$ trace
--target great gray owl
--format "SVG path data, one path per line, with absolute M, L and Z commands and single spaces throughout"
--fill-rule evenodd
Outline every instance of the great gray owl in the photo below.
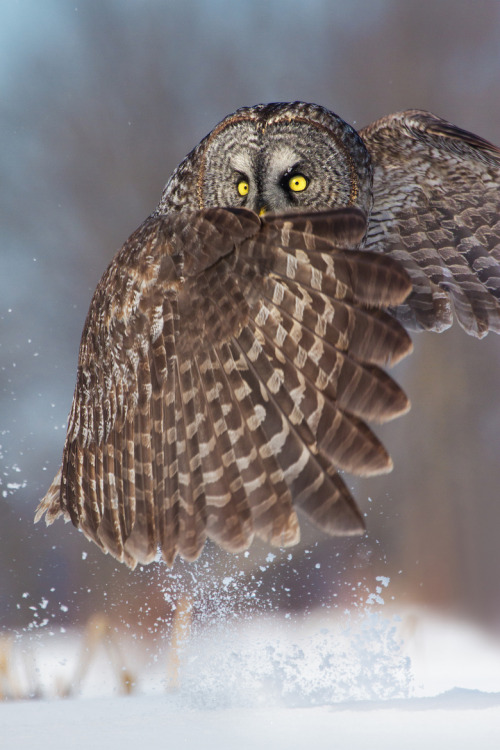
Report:
M 405 412 L 409 404 L 403 392 L 381 368 L 405 356 L 412 346 L 404 327 L 441 330 L 452 324 L 452 305 L 464 330 L 477 336 L 500 329 L 500 149 L 426 112 L 411 111 L 385 117 L 358 133 L 336 115 L 320 106 L 296 102 L 243 108 L 223 120 L 178 166 L 166 186 L 156 209 L 120 249 L 96 289 L 82 335 L 76 386 L 61 468 L 36 514 L 50 523 L 61 513 L 103 549 L 131 566 L 154 559 L 158 549 L 170 565 L 178 553 L 191 561 L 198 556 L 208 536 L 231 552 L 247 548 L 255 534 L 274 545 L 293 545 L 299 538 L 297 507 L 331 535 L 363 532 L 363 520 L 338 471 L 367 475 L 388 471 L 392 461 L 364 420 L 383 421 Z

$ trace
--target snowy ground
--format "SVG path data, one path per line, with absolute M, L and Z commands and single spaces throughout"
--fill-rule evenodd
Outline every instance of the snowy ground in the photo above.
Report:
M 143 746 L 225 748 L 345 748 L 349 750 L 387 748 L 496 748 L 500 747 L 500 644 L 467 625 L 441 619 L 423 611 L 408 612 L 400 616 L 371 611 L 358 618 L 321 611 L 304 617 L 260 616 L 211 625 L 192 632 L 180 648 L 177 690 L 167 691 L 169 655 L 141 641 L 120 639 L 121 665 L 116 676 L 109 653 L 100 645 L 75 698 L 10 701 L 0 704 L 0 747 L 5 750 L 32 748 L 71 749 L 135 748 Z M 44 696 L 53 696 L 74 679 L 82 650 L 82 634 L 69 633 L 55 636 L 24 637 L 15 644 L 16 674 L 30 679 Z M 118 695 L 125 666 L 135 686 L 130 696 Z
M 399 748 L 436 750 L 441 748 L 494 750 L 500 746 L 500 698 L 486 700 L 487 696 L 472 696 L 455 693 L 440 699 L 412 699 L 397 706 L 376 702 L 367 704 L 309 708 L 218 709 L 210 711 L 179 709 L 160 697 L 143 696 L 134 698 L 15 704 L 0 707 L 2 746 L 5 750 L 40 748 L 91 750 L 103 748 L 198 748 L 201 744 L 206 750 L 232 748 L 239 750 L 297 748 L 371 750 Z

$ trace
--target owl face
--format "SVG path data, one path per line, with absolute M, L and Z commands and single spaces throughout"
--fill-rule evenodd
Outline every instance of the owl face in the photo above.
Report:
M 353 206 L 360 208 L 369 214 L 371 207 L 371 168 L 369 155 L 359 135 L 340 118 L 322 107 L 297 102 L 293 104 L 260 105 L 241 109 L 224 119 L 181 164 L 167 187 L 162 200 L 166 210 L 172 200 L 178 209 L 187 206 L 197 209 L 212 207 L 245 207 L 257 213 Z M 196 185 L 187 193 L 185 183 L 196 176 Z M 177 188 L 182 182 L 182 200 Z

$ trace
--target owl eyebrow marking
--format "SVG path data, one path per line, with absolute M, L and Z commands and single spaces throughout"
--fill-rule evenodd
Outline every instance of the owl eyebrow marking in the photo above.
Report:
M 287 176 L 295 172 L 301 168 L 301 162 L 302 161 L 298 160 L 287 170 L 286 175 Z
M 236 171 L 248 179 L 250 175 L 251 169 L 250 170 L 251 164 L 247 154 L 237 153 L 232 155 L 230 159 L 230 166 Z

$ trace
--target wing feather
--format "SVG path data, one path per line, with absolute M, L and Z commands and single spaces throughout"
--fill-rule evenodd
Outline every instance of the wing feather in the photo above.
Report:
M 242 480 L 250 505 L 255 533 L 267 542 L 287 546 L 298 541 L 298 522 L 292 506 L 290 493 L 283 476 L 283 470 L 276 456 L 265 451 L 267 440 L 261 424 L 261 413 L 253 395 L 253 389 L 260 388 L 258 380 L 254 380 L 243 357 L 232 340 L 212 349 L 215 359 L 214 368 L 225 396 L 221 403 L 232 406 L 231 413 L 238 418 L 238 427 L 228 432 L 236 451 L 236 466 Z M 217 408 L 216 400 L 213 408 Z
M 427 112 L 412 110 L 382 118 L 360 132 L 372 157 L 374 205 L 368 228 L 366 247 L 389 254 L 402 264 L 412 281 L 413 291 L 404 304 L 396 309 L 397 317 L 409 328 L 443 330 L 453 322 L 452 302 L 458 322 L 470 334 L 481 338 L 490 330 L 500 333 L 500 148 Z
M 340 467 L 361 475 L 390 469 L 389 455 L 362 419 L 389 419 L 408 407 L 405 395 L 379 367 L 401 358 L 411 347 L 406 333 L 379 308 L 400 303 L 410 288 L 406 275 L 390 258 L 356 249 L 366 230 L 365 216 L 356 210 L 260 218 L 245 210 L 210 209 L 191 216 L 151 217 L 123 247 L 96 289 L 82 338 L 77 383 L 60 473 L 39 507 L 50 523 L 61 511 L 102 548 L 131 566 L 154 559 L 158 548 L 169 565 L 179 554 L 190 560 L 198 556 L 208 535 L 231 552 L 247 548 L 255 534 L 275 545 L 296 544 L 300 530 L 294 505 L 331 533 L 360 533 L 364 521 L 337 471 Z

